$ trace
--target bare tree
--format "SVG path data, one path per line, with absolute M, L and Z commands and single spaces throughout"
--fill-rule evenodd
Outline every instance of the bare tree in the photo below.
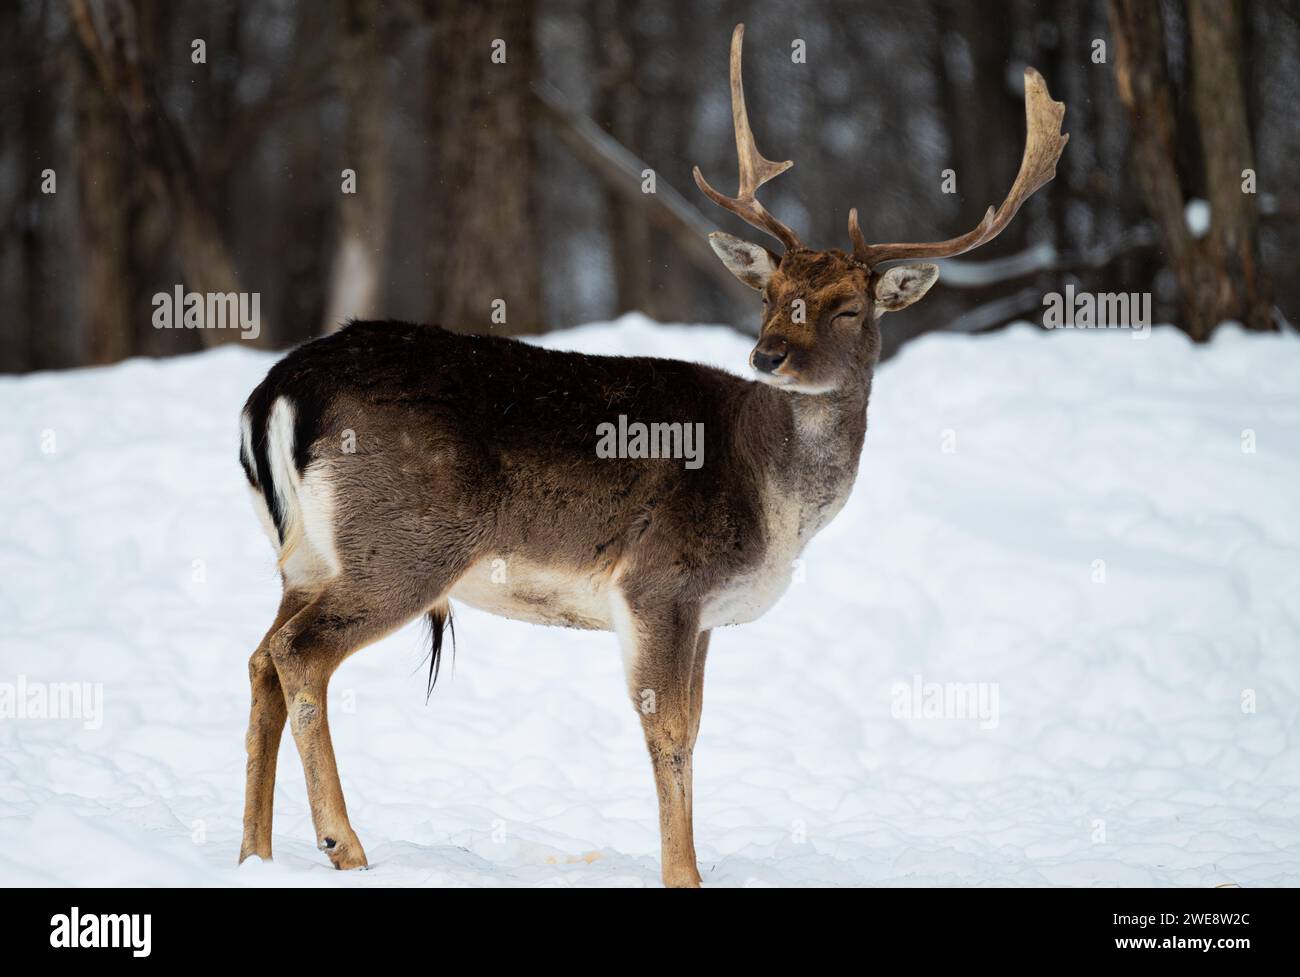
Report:
M 956 176 L 960 206 L 958 220 L 977 222 L 987 205 L 987 198 L 1017 165 L 1016 141 L 1023 126 L 1023 109 L 1018 100 L 1008 95 L 1004 73 L 995 69 L 1011 54 L 1014 21 L 1010 11 L 991 19 L 986 8 L 960 0 L 942 0 L 938 8 L 948 29 L 940 32 L 941 53 L 936 62 L 952 152 L 948 165 L 959 166 Z M 1024 227 L 1015 227 L 1009 239 L 1023 243 Z M 1053 200 L 1062 194 L 1060 185 L 1053 191 Z
M 1115 38 L 1117 91 L 1129 114 L 1134 173 L 1147 209 L 1159 228 L 1161 240 L 1178 283 L 1184 329 L 1198 342 L 1207 339 L 1220 320 L 1234 318 L 1257 330 L 1272 328 L 1264 282 L 1259 272 L 1254 204 L 1242 197 L 1242 171 L 1251 167 L 1252 154 L 1237 52 L 1241 32 L 1233 3 L 1192 0 L 1193 102 L 1211 200 L 1212 223 L 1206 239 L 1198 239 L 1186 223 L 1185 208 L 1187 197 L 1178 165 L 1179 138 L 1174 91 L 1170 81 L 1160 6 L 1145 0 L 1109 0 L 1110 19 Z
M 339 224 L 324 331 L 335 331 L 348 318 L 373 318 L 380 313 L 384 267 L 383 259 L 390 221 L 390 167 L 389 108 L 391 96 L 387 62 L 381 49 L 380 6 L 378 0 L 342 0 L 340 7 L 340 57 L 338 63 L 340 86 L 347 112 L 343 139 L 344 167 L 350 171 L 356 185 L 340 196 Z
M 47 169 L 54 169 L 52 148 L 55 120 L 41 97 L 53 86 L 47 63 L 39 64 L 23 79 L 23 52 L 37 49 L 49 30 L 50 11 L 48 3 L 0 5 L 0 83 L 5 89 L 0 134 L 0 161 L 12 166 L 14 190 L 0 204 L 0 282 L 12 289 L 11 298 L 3 304 L 11 312 L 11 322 L 0 330 L 0 351 L 6 369 L 38 369 L 68 365 L 68 325 L 60 319 L 49 282 L 57 274 L 58 246 L 49 238 L 55 223 L 51 215 L 60 197 L 40 192 Z
M 78 283 L 83 329 L 89 338 L 88 361 L 95 364 L 113 363 L 135 353 L 135 320 L 131 311 L 130 224 L 130 173 L 126 162 L 130 149 L 116 109 L 103 90 L 84 50 L 70 53 L 76 139 L 77 204 L 81 215 L 77 226 L 83 273 Z
M 429 160 L 435 202 L 432 213 L 424 215 L 432 225 L 428 275 L 435 284 L 431 319 L 448 327 L 516 334 L 539 331 L 544 325 L 541 284 L 541 257 L 546 244 L 540 227 L 535 173 L 530 86 L 534 72 L 534 5 L 502 0 L 482 0 L 474 4 L 433 4 L 428 16 L 432 31 L 430 60 L 435 88 Z
M 1219 319 L 1237 319 L 1253 330 L 1274 329 L 1268 285 L 1260 265 L 1258 243 L 1258 217 L 1254 192 L 1243 192 L 1245 179 L 1256 170 L 1240 61 L 1243 34 L 1236 0 L 1188 0 L 1192 69 L 1192 100 L 1198 125 L 1212 220 L 1204 248 L 1218 284 L 1214 314 Z
M 636 58 L 630 6 L 617 0 L 593 0 L 593 41 L 597 63 L 594 118 L 621 144 L 634 152 L 639 152 L 638 139 L 640 93 L 635 78 Z M 649 227 L 642 209 L 612 188 L 606 187 L 604 193 L 617 313 L 634 310 L 648 311 L 651 296 Z
M 689 164 L 724 173 L 732 162 L 724 100 L 716 89 L 718 40 L 743 14 L 742 5 L 602 0 L 326 0 L 319 2 L 108 0 L 25 0 L 0 6 L 0 302 L 15 324 L 0 331 L 0 371 L 43 369 L 189 351 L 236 336 L 236 330 L 153 330 L 149 297 L 178 283 L 199 292 L 259 291 L 266 344 L 288 346 L 352 317 L 398 316 L 472 331 L 531 332 L 636 309 L 666 321 L 726 321 L 753 328 L 752 295 L 718 265 L 704 234 L 733 227 L 727 214 L 701 216 Z M 1010 230 L 997 259 L 950 262 L 925 312 L 901 315 L 884 337 L 884 355 L 929 329 L 992 329 L 1032 312 L 1027 288 L 1153 292 L 1153 314 L 1203 340 L 1225 318 L 1266 330 L 1298 301 L 1300 279 L 1285 274 L 1300 233 L 1300 116 L 1293 110 L 1300 23 L 1296 5 L 1228 0 L 1004 0 L 989 7 L 950 0 L 811 0 L 794 21 L 778 7 L 753 11 L 755 53 L 769 68 L 754 82 L 753 106 L 768 109 L 764 137 L 782 157 L 802 145 L 827 163 L 816 180 L 774 190 L 773 201 L 810 240 L 844 243 L 844 221 L 825 204 L 850 194 L 874 232 L 896 237 L 975 218 L 1015 162 L 1009 149 L 1022 127 L 1015 68 L 1036 64 L 1070 107 L 1072 142 L 1053 190 Z M 1187 204 L 1205 199 L 1212 220 L 1189 228 Z M 943 170 L 956 170 L 958 195 L 938 192 Z M 202 37 L 208 60 L 193 64 L 189 45 Z M 341 193 L 342 169 L 354 171 L 356 193 Z M 1107 37 L 1108 67 L 1092 40 Z M 643 192 L 646 169 L 654 172 L 655 193 Z M 1257 170 L 1258 197 L 1242 183 Z
M 225 293 L 239 291 L 239 280 L 215 218 L 201 192 L 193 156 L 180 133 L 158 99 L 137 28 L 137 10 L 129 0 L 72 0 L 70 10 L 77 34 L 97 68 L 101 84 L 123 114 L 138 161 L 158 197 L 175 221 L 178 254 L 187 284 L 193 291 Z M 211 345 L 238 339 L 241 334 L 235 330 L 200 330 L 202 341 Z

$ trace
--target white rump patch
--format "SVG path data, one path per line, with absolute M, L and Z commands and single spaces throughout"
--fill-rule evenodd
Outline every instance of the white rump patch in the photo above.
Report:
M 299 529 L 298 515 L 294 501 L 299 485 L 299 477 L 294 462 L 294 428 L 296 414 L 292 403 L 287 397 L 281 396 L 276 399 L 272 406 L 267 423 L 267 454 L 273 489 L 283 521 L 285 548 L 289 548 Z
M 280 540 L 265 499 L 260 489 L 250 486 L 249 488 L 252 505 L 264 532 L 278 555 L 280 551 Z
M 297 501 L 301 532 L 300 542 L 295 552 L 286 559 L 284 566 L 286 579 L 297 587 L 319 584 L 340 574 L 341 564 L 335 544 L 334 522 L 335 518 L 334 494 L 327 463 L 319 461 L 308 466 L 300 482 Z
M 294 462 L 296 411 L 290 399 L 281 395 L 273 403 L 267 422 L 267 455 L 271 484 L 284 527 L 282 544 L 262 492 L 255 488 L 252 492 L 254 508 L 279 557 L 280 568 L 288 585 L 300 589 L 313 589 L 339 573 L 342 565 L 335 545 L 334 519 L 335 515 L 334 495 L 326 462 L 314 462 L 300 475 Z M 251 418 L 245 413 L 241 418 L 243 455 L 256 474 L 253 460 Z
M 248 411 L 244 410 L 241 414 L 241 454 L 248 469 L 252 472 L 255 479 L 257 478 L 256 467 L 252 444 L 253 440 L 252 419 Z

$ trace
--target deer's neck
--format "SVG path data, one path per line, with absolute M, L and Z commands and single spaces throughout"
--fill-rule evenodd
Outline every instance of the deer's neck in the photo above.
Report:
M 771 398 L 767 411 L 780 419 L 769 429 L 780 433 L 762 454 L 766 461 L 765 481 L 769 507 L 795 508 L 801 545 L 837 515 L 847 499 L 855 480 L 866 429 L 871 380 L 869 372 L 859 384 L 826 394 L 812 395 L 787 392 L 768 387 L 763 389 Z
M 862 387 L 817 395 L 791 394 L 787 396 L 797 459 L 812 466 L 843 461 L 855 469 L 865 436 L 870 380 L 869 376 Z

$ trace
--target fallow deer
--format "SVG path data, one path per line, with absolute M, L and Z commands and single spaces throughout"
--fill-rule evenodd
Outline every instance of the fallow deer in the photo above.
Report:
M 277 751 L 286 717 L 302 760 L 318 845 L 338 869 L 366 867 L 366 856 L 347 816 L 327 722 L 327 685 L 333 671 L 351 654 L 422 615 L 434 623 L 433 679 L 451 598 L 510 619 L 617 633 L 632 701 L 638 708 L 657 788 L 665 885 L 698 887 L 692 820 L 692 755 L 700 724 L 705 661 L 712 629 L 756 620 L 784 593 L 794 558 L 844 504 L 857 474 L 880 339 L 879 317 L 921 299 L 939 274 L 933 263 L 880 267 L 891 260 L 958 255 L 995 238 L 1031 194 L 1052 178 L 1067 137 L 1059 131 L 1064 111 L 1034 69 L 1024 72 L 1028 136 L 1020 170 L 1006 199 L 967 234 L 938 243 L 867 244 L 853 209 L 847 222 L 853 250 L 812 250 L 755 199 L 757 189 L 792 165 L 760 156 L 748 122 L 741 77 L 743 24 L 731 42 L 730 83 L 740 185 L 734 199 L 715 191 L 695 168 L 694 179 L 710 199 L 781 242 L 781 255 L 720 232 L 709 237 L 725 267 L 762 295 L 761 334 L 750 358 L 757 382 L 687 361 L 558 352 L 510 340 L 395 322 L 355 322 L 284 357 L 252 393 L 242 415 L 241 461 L 280 564 L 284 592 L 275 620 L 250 660 L 251 700 L 242 858 L 271 855 L 272 796 Z M 703 466 L 662 458 L 609 459 L 596 452 L 597 429 L 621 416 L 642 423 L 704 424 Z M 501 583 L 493 581 L 498 560 L 509 569 Z

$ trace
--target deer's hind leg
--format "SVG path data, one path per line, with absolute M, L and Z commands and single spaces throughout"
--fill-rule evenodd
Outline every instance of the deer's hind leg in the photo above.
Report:
M 278 752 L 286 717 L 286 711 L 278 674 L 270 655 L 270 641 L 284 624 L 306 604 L 308 598 L 286 589 L 272 626 L 249 659 L 251 694 L 250 718 L 246 738 L 247 760 L 245 806 L 242 841 L 239 858 L 241 863 L 252 854 L 268 861 L 272 855 L 272 839 L 273 799 Z
M 441 600 L 443 587 L 420 592 L 403 592 L 403 588 L 370 589 L 343 576 L 331 580 L 323 592 L 296 614 L 280 629 L 270 643 L 270 654 L 280 681 L 288 722 L 302 761 L 318 847 L 327 854 L 336 869 L 362 868 L 368 866 L 363 847 L 349 822 L 329 730 L 327 710 L 327 690 L 330 676 L 348 656 L 421 615 Z

